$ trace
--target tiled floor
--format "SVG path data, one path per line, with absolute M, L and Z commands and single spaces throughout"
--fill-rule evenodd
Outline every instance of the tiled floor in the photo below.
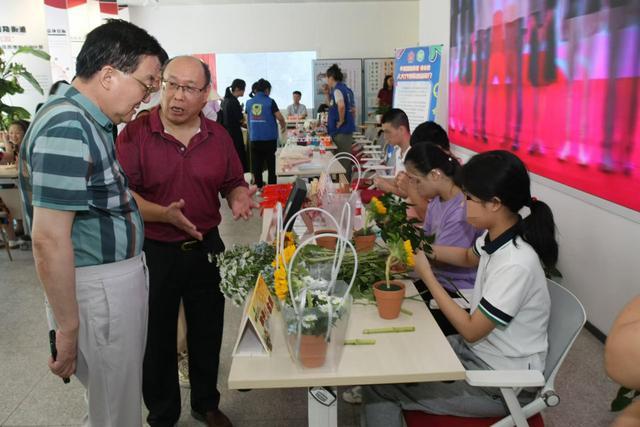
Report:
M 23 251 L 13 251 L 15 262 L 10 262 L 3 250 L 0 254 L 0 426 L 47 426 L 80 425 L 85 411 L 83 390 L 76 379 L 66 386 L 47 370 L 48 343 L 42 291 L 37 279 L 31 253 Z M 609 425 L 613 418 L 607 407 L 617 388 L 603 373 L 602 344 L 584 330 L 561 370 L 557 382 L 561 403 L 559 407 L 547 410 L 545 418 L 549 427 L 599 427 Z M 306 389 L 255 390 L 245 393 L 227 390 L 226 383 L 230 365 L 230 357 L 240 319 L 240 309 L 227 304 L 219 383 L 222 394 L 221 408 L 231 419 L 235 426 L 268 427 L 300 427 L 307 424 Z M 255 217 L 247 223 L 233 223 L 227 209 L 223 215 L 227 219 L 221 227 L 221 233 L 227 245 L 252 242 L 260 233 L 260 219 Z M 358 408 L 342 402 L 339 406 L 339 426 L 359 426 Z M 202 425 L 189 416 L 189 392 L 183 389 L 183 414 L 178 425 L 182 427 Z

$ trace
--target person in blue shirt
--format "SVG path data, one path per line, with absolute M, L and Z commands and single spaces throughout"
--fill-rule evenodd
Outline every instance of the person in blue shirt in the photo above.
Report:
M 353 133 L 355 130 L 355 109 L 353 91 L 343 82 L 344 76 L 341 70 L 337 64 L 333 64 L 327 71 L 327 79 L 330 89 L 330 107 L 329 107 L 327 128 L 329 134 L 337 147 L 337 153 L 344 152 L 351 153 L 351 149 L 353 142 Z M 347 159 L 339 161 L 345 167 L 347 179 L 351 178 L 351 162 Z
M 261 79 L 256 84 L 256 92 L 254 97 L 247 101 L 246 108 L 248 123 L 249 137 L 251 149 L 251 162 L 255 185 L 260 189 L 264 186 L 262 171 L 263 164 L 266 162 L 268 171 L 268 184 L 276 184 L 275 158 L 278 136 L 278 127 L 276 121 L 279 123 L 282 129 L 286 129 L 286 123 L 275 101 L 269 97 L 271 89 L 271 85 L 267 80 Z

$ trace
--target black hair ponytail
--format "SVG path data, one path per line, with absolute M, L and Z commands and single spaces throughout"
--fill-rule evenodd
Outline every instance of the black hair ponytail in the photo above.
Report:
M 405 162 L 410 163 L 421 173 L 425 175 L 434 169 L 438 169 L 444 173 L 447 177 L 451 178 L 456 185 L 461 186 L 461 172 L 462 168 L 457 159 L 445 151 L 439 146 L 432 143 L 423 143 L 411 147 L 406 156 Z
M 532 198 L 529 204 L 531 212 L 522 222 L 522 238 L 534 248 L 541 260 L 543 264 L 547 269 L 551 269 L 555 268 L 558 258 L 558 244 L 555 238 L 555 233 L 556 229 L 552 211 L 546 203 Z
M 225 93 L 224 97 L 226 98 L 229 98 L 233 96 L 231 90 L 231 86 L 229 86 L 225 89 Z
M 548 205 L 531 197 L 530 188 L 530 179 L 524 163 L 513 153 L 502 150 L 482 152 L 474 156 L 462 167 L 462 186 L 464 191 L 484 201 L 490 201 L 497 197 L 503 205 L 516 214 L 525 206 L 529 207 L 531 211 L 530 215 L 520 222 L 520 230 L 519 235 L 534 248 L 544 266 L 548 269 L 554 268 L 558 258 L 558 244 L 555 238 L 556 228 L 552 212 Z M 412 147 L 410 152 L 416 148 Z

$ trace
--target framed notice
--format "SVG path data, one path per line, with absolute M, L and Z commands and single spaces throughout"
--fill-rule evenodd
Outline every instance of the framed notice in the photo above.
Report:
M 434 120 L 437 103 L 442 51 L 443 45 L 436 45 L 432 46 L 416 47 L 402 49 L 396 49 L 395 54 L 393 107 L 402 109 L 408 115 L 411 133 L 421 123 Z
M 275 307 L 275 302 L 261 274 L 259 274 L 255 287 L 250 297 L 245 305 L 239 333 L 233 352 L 233 356 L 253 356 L 270 355 L 272 348 L 269 320 Z

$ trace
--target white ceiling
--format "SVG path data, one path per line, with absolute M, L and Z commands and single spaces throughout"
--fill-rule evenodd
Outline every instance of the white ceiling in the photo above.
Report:
M 416 0 L 118 0 L 118 3 L 131 6 L 140 6 L 177 5 L 204 5 L 208 4 L 212 5 L 221 4 L 241 4 L 264 3 L 297 3 L 328 2 L 351 2 L 374 1 L 418 1 Z

